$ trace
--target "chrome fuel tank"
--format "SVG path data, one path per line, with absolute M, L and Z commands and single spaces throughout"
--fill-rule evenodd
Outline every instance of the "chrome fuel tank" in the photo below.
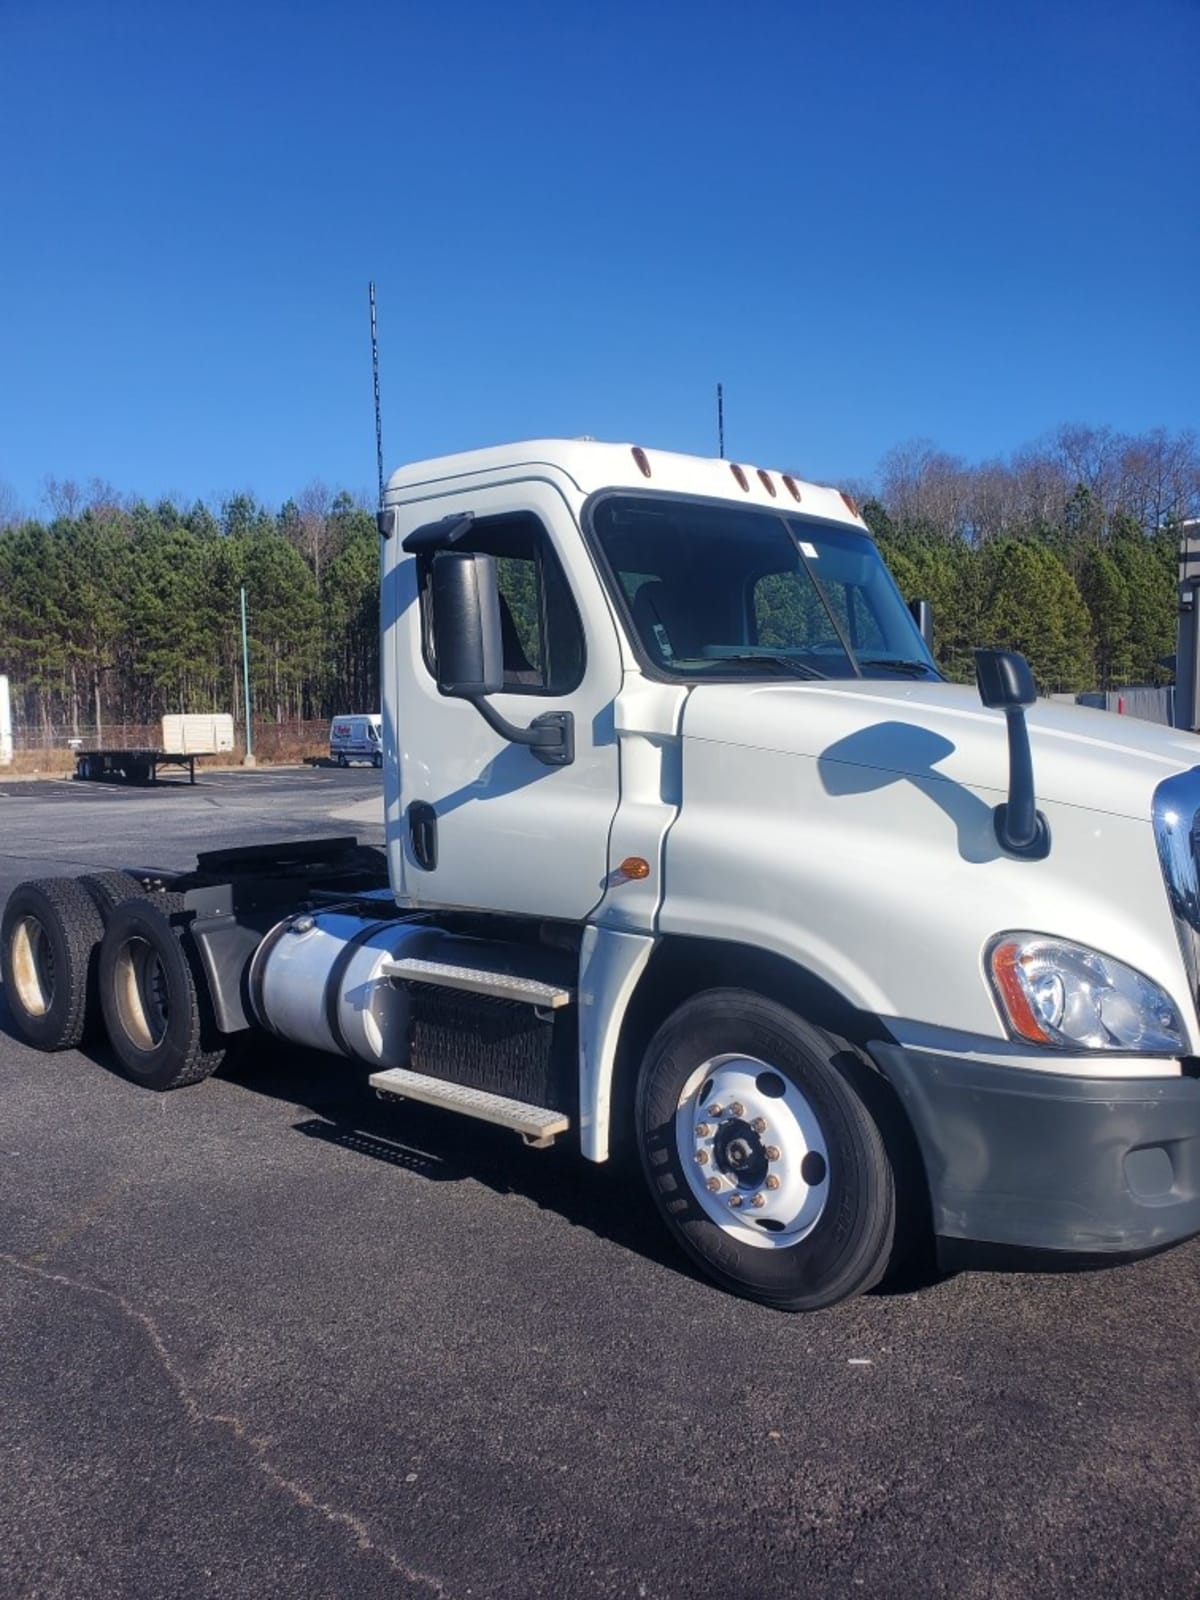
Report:
M 270 931 L 257 950 L 249 968 L 249 998 L 257 1021 L 269 1031 L 302 1046 L 360 1059 L 376 1067 L 405 1066 L 409 1058 L 410 1007 L 406 987 L 383 974 L 385 964 L 428 943 L 430 929 L 414 921 L 376 920 L 345 910 L 332 909 L 290 916 Z

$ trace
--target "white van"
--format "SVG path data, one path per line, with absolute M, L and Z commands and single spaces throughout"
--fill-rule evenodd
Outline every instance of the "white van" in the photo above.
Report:
M 382 723 L 381 714 L 348 715 L 335 718 L 331 724 L 329 742 L 331 759 L 340 767 L 345 767 L 352 761 L 368 762 L 376 768 L 382 767 Z

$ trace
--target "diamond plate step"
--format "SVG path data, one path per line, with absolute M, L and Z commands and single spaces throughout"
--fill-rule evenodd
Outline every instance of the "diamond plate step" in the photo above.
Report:
M 381 964 L 379 971 L 385 976 L 410 982 L 426 984 L 514 1001 L 540 1008 L 557 1009 L 573 1003 L 574 995 L 570 988 L 518 972 L 499 970 L 491 952 L 479 955 L 465 953 L 452 962 L 431 960 L 414 957 L 401 957 Z
M 517 1101 L 482 1090 L 437 1079 L 401 1067 L 373 1073 L 369 1079 L 370 1085 L 383 1094 L 427 1103 L 508 1128 L 520 1134 L 529 1142 L 540 1146 L 550 1144 L 556 1135 L 566 1132 L 570 1125 L 569 1118 L 562 1112 Z

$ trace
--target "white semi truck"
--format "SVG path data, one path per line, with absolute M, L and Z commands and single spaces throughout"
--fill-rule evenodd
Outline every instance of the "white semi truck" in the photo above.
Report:
M 1155 1251 L 1200 1231 L 1200 844 L 1200 747 L 1191 735 L 1040 702 L 1021 656 L 980 651 L 977 691 L 945 682 L 850 497 L 775 471 L 597 442 L 537 441 L 422 462 L 392 476 L 380 511 L 386 856 L 341 839 L 209 853 L 173 882 L 134 872 L 24 883 L 3 913 L 3 982 L 18 1029 L 46 1050 L 75 1046 L 96 1014 L 126 1075 L 153 1090 L 193 1083 L 216 1068 L 231 1037 L 255 1029 L 360 1062 L 378 1092 L 501 1123 L 538 1145 L 568 1136 L 591 1162 L 632 1152 L 671 1235 L 717 1284 L 780 1308 L 813 1310 L 876 1285 L 912 1242 L 931 1237 L 946 1265 L 1103 1262 Z

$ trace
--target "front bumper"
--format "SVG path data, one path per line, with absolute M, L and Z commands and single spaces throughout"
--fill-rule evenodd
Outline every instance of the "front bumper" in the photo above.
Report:
M 949 1265 L 1004 1264 L 1011 1256 L 1054 1254 L 1058 1263 L 1128 1259 L 1157 1251 L 1200 1233 L 1200 1078 L 1096 1079 L 1037 1072 L 877 1042 L 869 1052 L 904 1104 L 923 1157 L 940 1257 Z

